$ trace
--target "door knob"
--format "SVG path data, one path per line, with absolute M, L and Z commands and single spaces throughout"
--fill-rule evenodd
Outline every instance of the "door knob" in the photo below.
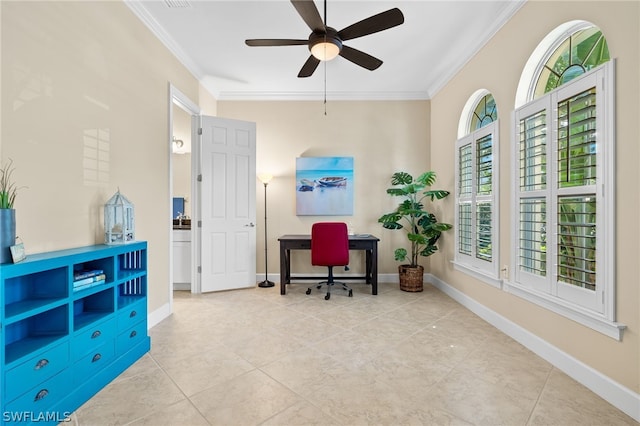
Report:
M 250 223 L 245 225 L 245 227 L 255 227 L 255 224 L 251 222 Z

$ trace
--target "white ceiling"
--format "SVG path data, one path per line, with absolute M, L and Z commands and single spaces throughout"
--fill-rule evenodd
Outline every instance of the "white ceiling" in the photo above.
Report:
M 247 47 L 243 40 L 250 38 L 280 38 L 307 39 L 310 31 L 291 3 L 285 0 L 224 1 L 218 0 L 124 0 L 130 8 L 202 83 L 219 100 L 286 100 L 323 99 L 326 85 L 327 100 L 383 100 L 430 99 L 470 59 L 521 6 L 525 0 L 413 0 L 393 1 L 371 0 L 327 0 L 327 25 L 339 30 L 356 22 L 397 6 L 404 14 L 405 24 L 380 32 L 348 41 L 346 45 L 363 51 L 385 61 L 376 71 L 368 71 L 340 57 L 320 65 L 310 78 L 298 78 L 297 74 L 309 55 L 307 46 Z M 323 2 L 315 0 L 316 5 L 323 17 Z

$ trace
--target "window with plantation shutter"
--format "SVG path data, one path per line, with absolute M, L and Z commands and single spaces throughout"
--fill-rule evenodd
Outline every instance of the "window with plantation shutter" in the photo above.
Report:
M 614 238 L 614 170 L 613 95 L 614 65 L 610 62 L 549 92 L 515 111 L 514 118 L 513 174 L 516 181 L 513 203 L 512 262 L 514 272 L 506 286 L 509 291 L 580 321 L 617 339 L 623 328 L 615 323 Z
M 546 189 L 546 163 L 547 156 L 546 147 L 547 143 L 546 138 L 547 131 L 546 110 L 536 112 L 529 116 L 522 118 L 519 123 L 519 182 L 521 191 L 532 191 Z
M 471 142 L 458 147 L 459 160 L 458 161 L 459 172 L 458 189 L 458 203 L 459 212 L 457 216 L 458 220 L 458 251 L 463 254 L 468 255 L 472 255 L 472 206 L 471 202 L 472 196 L 472 169 L 473 171 L 472 162 Z
M 499 286 L 497 250 L 498 237 L 497 216 L 497 172 L 496 155 L 498 151 L 497 112 L 495 102 L 490 94 L 484 94 L 477 102 L 468 120 L 468 133 L 456 142 L 456 229 L 456 251 L 454 266 L 458 269 L 471 274 L 492 285 Z

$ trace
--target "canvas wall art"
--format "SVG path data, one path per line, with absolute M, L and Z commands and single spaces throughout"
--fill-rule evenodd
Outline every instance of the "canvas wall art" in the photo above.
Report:
M 353 169 L 353 157 L 298 157 L 296 161 L 296 215 L 353 215 L 353 196 L 354 192 Z

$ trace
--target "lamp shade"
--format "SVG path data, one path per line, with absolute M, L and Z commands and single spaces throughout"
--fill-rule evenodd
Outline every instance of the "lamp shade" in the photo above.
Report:
M 312 33 L 309 39 L 309 48 L 313 56 L 320 61 L 330 61 L 340 54 L 342 47 L 342 42 L 338 35 L 336 30 L 330 27 L 326 27 L 326 32 L 316 32 Z
M 268 184 L 272 179 L 273 177 L 274 176 L 268 173 L 260 173 L 258 175 L 258 179 L 264 184 Z
M 340 52 L 340 47 L 332 42 L 331 41 L 327 41 L 318 43 L 312 46 L 311 51 L 312 55 L 321 61 L 328 61 L 334 59 Z

